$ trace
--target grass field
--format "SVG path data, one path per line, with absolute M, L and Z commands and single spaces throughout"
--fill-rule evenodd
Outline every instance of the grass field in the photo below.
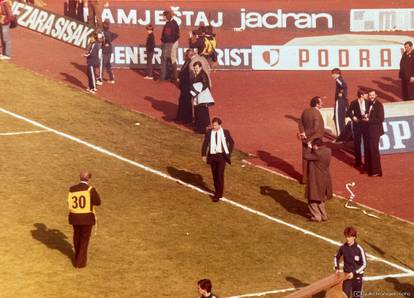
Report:
M 197 297 L 196 280 L 206 277 L 212 278 L 215 292 L 222 297 L 303 286 L 331 274 L 336 245 L 270 219 L 277 219 L 342 243 L 342 230 L 347 225 L 354 225 L 359 231 L 359 242 L 369 253 L 392 263 L 370 260 L 365 276 L 379 276 L 404 273 L 398 266 L 414 271 L 414 226 L 380 214 L 380 220 L 365 216 L 360 212 L 344 209 L 341 199 L 334 199 L 327 204 L 330 220 L 322 224 L 306 222 L 307 209 L 303 196 L 303 185 L 241 163 L 246 154 L 236 151 L 232 165 L 226 169 L 226 201 L 214 205 L 208 195 L 167 178 L 174 178 L 207 191 L 213 189 L 209 167 L 201 162 L 200 153 L 201 137 L 164 124 L 143 115 L 132 112 L 8 63 L 0 62 L 0 108 L 31 119 L 56 130 L 30 134 L 6 135 L 1 134 L 15 132 L 45 130 L 5 112 L 0 112 L 0 156 L 2 205 L 0 244 L 0 254 L 2 259 L 0 297 Z M 81 169 L 91 170 L 94 176 L 92 182 L 104 201 L 98 209 L 98 233 L 91 238 L 88 267 L 81 270 L 73 269 L 70 260 L 72 253 L 72 228 L 67 221 L 66 195 L 68 187 L 76 182 Z M 364 283 L 366 292 L 401 293 L 414 293 L 414 277 L 381 279 Z M 140 168 L 141 164 L 157 171 L 152 173 Z M 267 214 L 269 218 L 252 213 L 252 209 Z M 55 131 L 76 137 L 71 140 Z M 99 147 L 85 146 L 80 140 Z M 282 293 L 265 297 L 283 297 Z M 246 210 L 232 202 L 251 208 Z

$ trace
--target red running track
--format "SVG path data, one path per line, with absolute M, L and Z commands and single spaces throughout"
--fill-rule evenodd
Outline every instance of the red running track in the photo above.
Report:
M 297 72 L 293 71 L 267 72 L 247 72 L 217 72 L 213 74 L 214 94 L 218 102 L 211 110 L 211 115 L 221 117 L 224 121 L 224 125 L 230 129 L 236 141 L 237 148 L 255 155 L 254 162 L 297 179 L 301 176 L 301 147 L 296 139 L 297 125 L 296 121 L 303 109 L 308 106 L 309 99 L 315 95 L 327 96 L 325 106 L 333 106 L 334 83 L 327 71 Z M 345 183 L 355 181 L 356 201 L 391 215 L 414 222 L 413 193 L 414 153 L 382 156 L 382 161 L 384 176 L 380 178 L 367 177 L 352 168 L 353 160 L 352 156 L 334 147 L 334 156 L 331 167 L 335 193 L 346 196 Z M 83 51 L 21 28 L 13 31 L 13 62 L 74 86 L 84 89 L 87 84 L 83 55 Z M 122 106 L 145 113 L 172 124 L 177 109 L 178 89 L 170 84 L 144 80 L 138 72 L 131 70 L 115 70 L 116 84 L 103 86 L 98 93 L 103 98 Z M 359 85 L 377 89 L 383 102 L 399 101 L 400 89 L 396 71 L 375 71 L 357 72 L 347 71 L 344 75 L 353 94 Z

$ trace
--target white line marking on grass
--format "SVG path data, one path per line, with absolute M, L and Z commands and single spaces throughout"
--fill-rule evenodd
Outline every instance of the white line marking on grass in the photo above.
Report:
M 121 156 L 105 149 L 82 140 L 78 138 L 54 129 L 48 127 L 38 122 L 17 114 L 4 109 L 0 107 L 0 111 L 13 117 L 22 120 L 40 128 L 47 130 L 65 138 L 86 146 L 96 151 L 114 158 L 120 160 L 144 170 L 152 173 L 185 186 L 201 193 L 208 195 L 212 195 L 213 194 L 193 185 L 172 177 L 160 171 L 151 168 L 144 165 Z M 305 234 L 337 246 L 343 245 L 342 243 L 320 235 L 305 229 L 276 218 L 233 201 L 226 198 L 221 198 L 222 201 L 242 209 L 249 212 L 286 226 Z M 406 273 L 414 274 L 414 272 L 401 266 L 388 261 L 384 259 L 368 254 L 366 255 L 374 260 L 382 262 L 394 268 Z
M 226 298 L 233 298 L 250 297 L 258 297 L 267 295 L 272 294 L 282 293 L 294 291 L 299 289 L 301 288 L 288 288 L 286 289 L 274 290 L 263 292 L 256 293 L 242 294 L 244 295 L 230 296 Z
M 45 132 L 49 133 L 52 131 L 46 130 L 37 130 L 33 131 L 26 131 L 14 132 L 4 133 L 0 133 L 0 136 L 12 136 L 16 135 L 31 134 L 45 133 Z
M 410 277 L 414 277 L 414 273 L 404 273 L 400 274 L 393 274 L 377 276 L 371 276 L 363 277 L 363 280 L 366 281 L 374 281 L 383 280 L 387 278 L 399 278 Z

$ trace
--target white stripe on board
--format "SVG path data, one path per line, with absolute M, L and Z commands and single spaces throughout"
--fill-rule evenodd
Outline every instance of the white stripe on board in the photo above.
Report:
M 208 195 L 213 195 L 213 194 L 193 185 L 168 175 L 160 171 L 153 169 L 142 164 L 131 160 L 105 149 L 87 142 L 78 138 L 46 126 L 38 122 L 25 117 L 2 108 L 0 108 L 0 111 L 13 117 L 24 121 L 36 126 L 54 133 L 65 138 L 86 146 L 96 151 L 127 163 L 149 172 L 178 183 L 201 193 Z M 313 232 L 289 223 L 256 210 L 226 198 L 221 198 L 222 201 L 242 209 L 246 211 L 265 218 L 269 220 L 291 228 L 295 230 L 337 246 L 343 245 L 342 243 L 323 236 Z M 378 257 L 368 254 L 366 255 L 376 261 L 382 262 L 394 268 L 406 273 L 414 274 L 414 271 L 405 268 L 399 265 Z
M 18 135 L 29 134 L 46 133 L 44 132 L 50 133 L 50 131 L 48 130 L 37 130 L 33 131 L 26 131 L 14 132 L 4 133 L 0 133 L 0 136 L 9 136 Z

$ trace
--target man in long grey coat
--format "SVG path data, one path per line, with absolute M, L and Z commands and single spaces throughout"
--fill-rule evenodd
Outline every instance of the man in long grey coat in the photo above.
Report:
M 324 127 L 324 122 L 320 111 L 319 110 L 322 106 L 322 99 L 318 96 L 316 96 L 310 100 L 310 108 L 305 109 L 302 114 L 300 119 L 298 125 L 299 130 L 298 137 L 302 142 L 302 153 L 304 157 L 305 152 L 311 152 L 311 142 L 318 138 L 322 139 L 325 130 Z M 307 180 L 308 165 L 308 161 L 303 157 L 302 184 L 306 184 Z
M 304 153 L 304 158 L 309 161 L 308 168 L 308 182 L 306 185 L 305 196 L 308 201 L 308 205 L 311 216 L 310 220 L 318 222 L 326 221 L 328 218 L 325 206 L 325 200 L 332 198 L 332 183 L 329 169 L 331 157 L 331 149 L 327 147 L 323 144 L 322 140 L 318 138 L 312 142 L 312 151 Z

